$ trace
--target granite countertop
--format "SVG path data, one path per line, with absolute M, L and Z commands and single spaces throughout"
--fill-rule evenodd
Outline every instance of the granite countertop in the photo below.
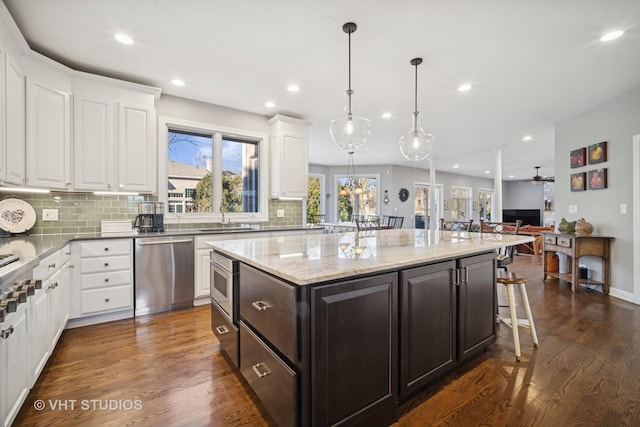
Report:
M 294 284 L 306 285 L 377 272 L 393 270 L 435 261 L 451 259 L 467 255 L 487 252 L 506 246 L 531 242 L 535 239 L 531 236 L 460 232 L 456 231 L 433 231 L 417 229 L 396 229 L 362 232 L 355 232 L 331 234 L 315 234 L 303 236 L 283 236 L 279 237 L 207 242 L 213 248 L 233 258 L 275 275 Z
M 0 237 L 0 254 L 6 254 L 11 253 L 19 256 L 20 260 L 0 268 L 0 287 L 12 281 L 17 277 L 26 273 L 39 264 L 39 259 L 54 252 L 70 242 L 76 240 L 88 240 L 122 238 L 138 238 L 187 235 L 194 236 L 202 235 L 259 232 L 287 231 L 302 230 L 312 230 L 319 227 L 303 227 L 299 226 L 285 227 L 265 227 L 261 226 L 241 227 L 229 226 L 231 227 L 191 230 L 180 230 L 172 231 L 139 233 L 135 230 L 127 232 L 93 233 L 69 234 L 52 234 L 6 237 Z

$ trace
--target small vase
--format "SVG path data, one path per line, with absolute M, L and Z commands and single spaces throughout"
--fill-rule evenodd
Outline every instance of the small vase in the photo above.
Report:
M 584 218 L 580 218 L 577 222 L 576 224 L 575 231 L 576 236 L 583 237 L 590 237 L 593 231 L 593 225 L 585 220 Z

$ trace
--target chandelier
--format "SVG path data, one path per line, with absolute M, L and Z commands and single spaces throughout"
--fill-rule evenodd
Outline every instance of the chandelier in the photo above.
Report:
M 415 107 L 412 116 L 412 125 L 408 133 L 402 136 L 399 141 L 399 144 L 402 155 L 409 160 L 417 161 L 422 160 L 431 154 L 434 142 L 434 137 L 430 133 L 426 133 L 420 125 L 419 118 L 419 113 L 417 107 L 417 68 L 422 62 L 422 58 L 415 58 L 410 61 L 412 66 L 415 66 Z
M 344 115 L 336 120 L 332 120 L 330 124 L 330 133 L 335 143 L 341 148 L 350 151 L 355 150 L 365 144 L 370 133 L 371 125 L 371 121 L 354 113 L 353 102 L 354 104 L 354 92 L 351 88 L 351 34 L 355 32 L 357 28 L 356 24 L 352 22 L 348 22 L 343 25 L 343 31 L 348 34 L 348 89 L 346 92 Z

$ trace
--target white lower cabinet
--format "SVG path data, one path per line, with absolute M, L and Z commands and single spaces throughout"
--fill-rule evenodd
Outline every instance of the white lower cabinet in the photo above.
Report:
M 0 379 L 0 419 L 5 427 L 10 426 L 18 413 L 30 389 L 28 356 L 29 352 L 28 304 L 20 304 L 16 312 L 10 314 L 0 325 Z
M 73 259 L 74 268 L 71 284 L 71 319 L 70 326 L 80 326 L 118 319 L 133 317 L 133 239 L 101 239 L 74 242 Z

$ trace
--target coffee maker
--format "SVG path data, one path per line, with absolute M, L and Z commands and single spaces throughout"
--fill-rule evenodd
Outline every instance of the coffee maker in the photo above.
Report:
M 164 203 L 160 202 L 140 202 L 138 205 L 138 214 L 134 222 L 134 227 L 137 227 L 139 232 L 157 232 L 164 231 Z

